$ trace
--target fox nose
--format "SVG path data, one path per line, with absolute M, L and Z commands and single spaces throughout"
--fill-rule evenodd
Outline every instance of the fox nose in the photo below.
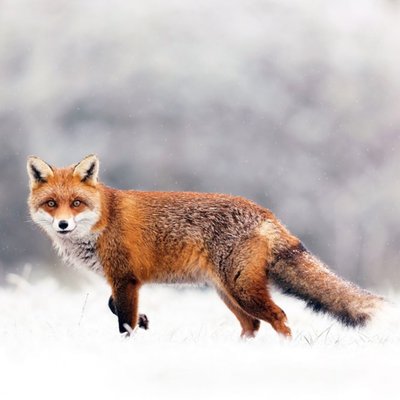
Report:
M 61 220 L 58 225 L 61 230 L 65 230 L 68 226 L 68 222 L 64 220 Z

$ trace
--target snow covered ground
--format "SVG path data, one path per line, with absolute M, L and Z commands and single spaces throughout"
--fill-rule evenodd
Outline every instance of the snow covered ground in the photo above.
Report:
M 280 339 L 267 324 L 263 324 L 256 340 L 239 340 L 240 326 L 213 291 L 196 288 L 177 289 L 159 286 L 145 287 L 141 290 L 140 310 L 148 315 L 150 322 L 150 331 L 137 330 L 132 338 L 123 339 L 118 334 L 116 317 L 109 312 L 107 305 L 109 290 L 99 277 L 77 292 L 68 289 L 51 279 L 32 284 L 14 275 L 11 287 L 0 289 L 0 399 L 123 399 L 181 399 L 252 398 L 255 394 L 258 398 L 335 399 L 399 398 L 400 352 L 400 320 L 396 311 L 367 330 L 357 331 L 342 328 L 328 317 L 317 316 L 304 309 L 303 303 L 278 295 L 274 296 L 288 315 L 294 337 L 291 342 Z

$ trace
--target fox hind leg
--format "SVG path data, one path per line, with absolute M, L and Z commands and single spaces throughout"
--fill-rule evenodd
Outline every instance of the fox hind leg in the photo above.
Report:
M 223 280 L 224 286 L 226 290 L 244 312 L 254 318 L 268 322 L 280 334 L 287 337 L 291 336 L 290 328 L 286 326 L 287 318 L 283 310 L 275 304 L 270 295 L 268 288 L 268 283 L 266 270 L 268 249 L 264 241 L 252 239 L 242 243 L 240 247 L 232 253 L 230 260 L 225 260 L 231 264 L 223 266 L 225 269 L 230 271 Z
M 260 326 L 260 320 L 254 318 L 245 312 L 232 298 L 221 289 L 217 289 L 217 293 L 229 309 L 236 317 L 239 321 L 241 325 L 242 329 L 241 337 L 251 338 L 255 336 Z
M 290 328 L 286 325 L 287 319 L 286 315 L 282 309 L 275 304 L 271 297 L 267 288 L 267 281 L 265 275 L 263 279 L 254 279 L 254 277 L 248 277 L 241 273 L 241 277 L 237 281 L 235 286 L 231 288 L 231 295 L 245 312 L 257 319 L 260 319 L 270 323 L 273 328 L 280 334 L 287 337 L 291 336 Z

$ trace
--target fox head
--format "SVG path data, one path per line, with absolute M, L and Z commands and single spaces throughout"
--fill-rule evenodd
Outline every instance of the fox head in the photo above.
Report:
M 30 193 L 28 202 L 31 216 L 34 222 L 41 226 L 52 238 L 63 238 L 78 239 L 86 236 L 93 231 L 100 219 L 101 207 L 101 201 L 98 183 L 99 161 L 95 155 L 89 155 L 76 165 L 65 168 L 55 168 L 37 157 L 29 156 L 27 164 L 28 175 L 30 179 Z

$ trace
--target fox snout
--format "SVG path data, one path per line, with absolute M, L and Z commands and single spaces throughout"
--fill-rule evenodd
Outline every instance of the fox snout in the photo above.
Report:
M 64 220 L 61 220 L 58 225 L 59 225 L 60 229 L 65 230 L 68 226 L 68 222 Z
M 76 228 L 76 223 L 73 217 L 65 219 L 66 218 L 57 219 L 59 218 L 54 218 L 53 223 L 53 227 L 58 233 L 62 234 L 66 234 L 72 231 Z
M 31 218 L 42 227 L 51 237 L 58 236 L 72 237 L 76 238 L 85 236 L 90 232 L 92 228 L 97 222 L 99 218 L 99 213 L 95 210 L 86 209 L 79 213 L 69 212 L 67 207 L 60 207 L 60 210 L 48 209 L 40 207 L 37 210 L 31 209 Z

